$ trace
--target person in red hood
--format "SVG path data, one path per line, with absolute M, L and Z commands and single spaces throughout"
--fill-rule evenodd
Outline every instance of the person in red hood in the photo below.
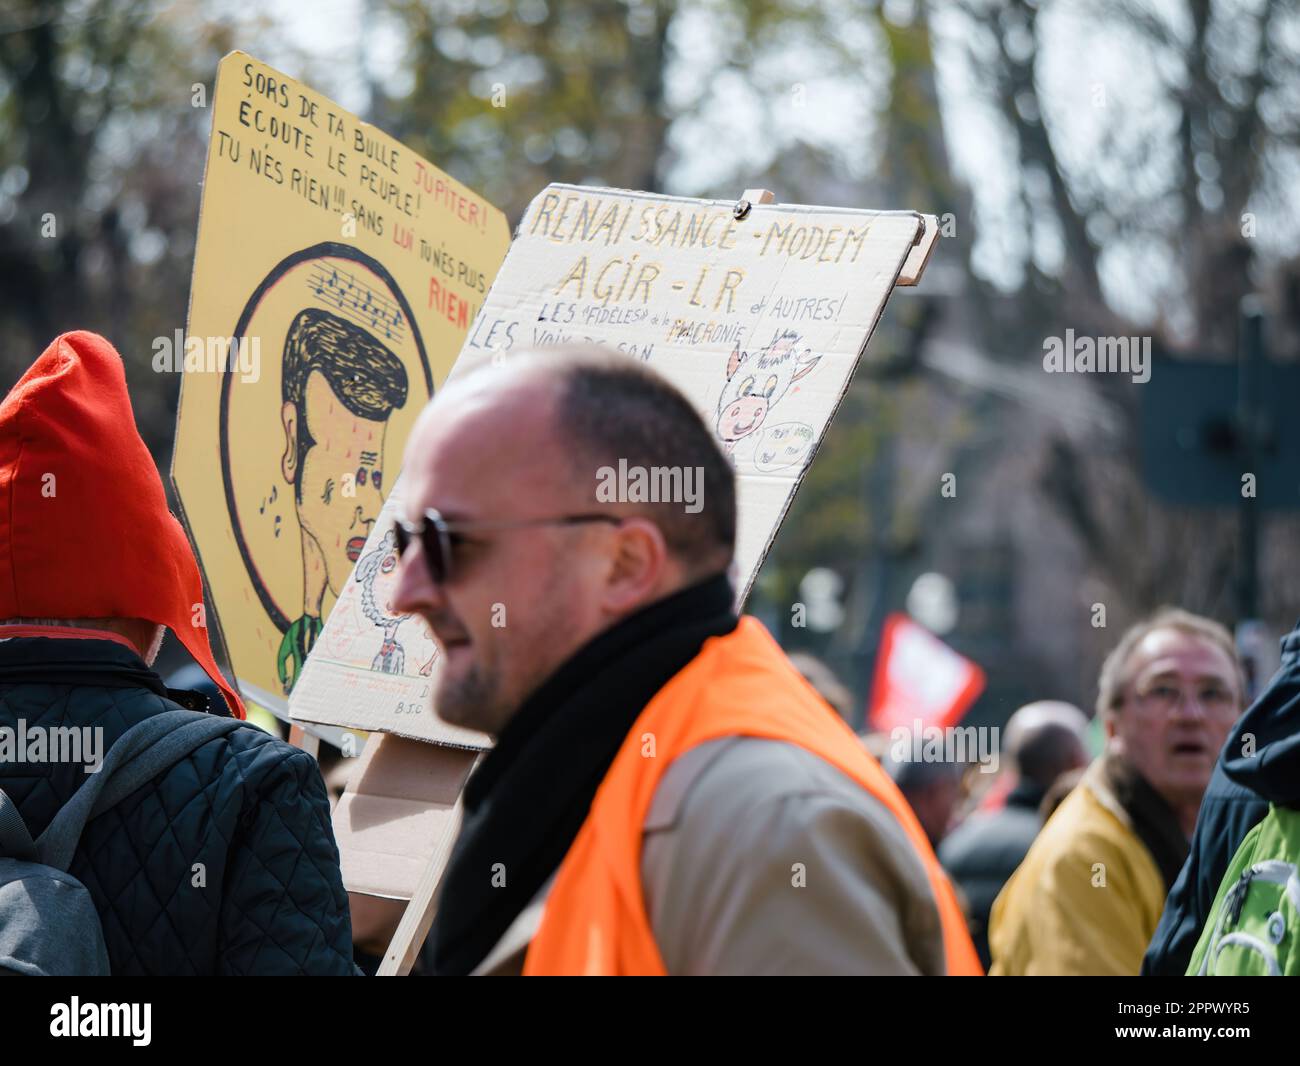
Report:
M 208 638 L 200 572 L 184 530 L 168 509 L 161 480 L 135 425 L 121 358 L 106 339 L 85 331 L 57 337 L 0 404 L 0 740 L 9 739 L 9 758 L 0 759 L 0 785 L 36 838 L 85 779 L 87 752 L 102 758 L 115 739 L 141 720 L 180 707 L 244 719 L 243 703 L 214 661 Z M 69 872 L 87 887 L 99 912 L 113 974 L 354 974 L 349 914 L 324 784 L 311 756 L 249 725 L 212 740 L 87 825 Z M 151 668 L 165 629 L 169 629 L 222 692 L 224 706 L 205 706 L 207 697 L 167 689 Z M 13 744 L 15 738 L 50 737 L 50 743 Z M 76 737 L 81 747 L 53 741 Z

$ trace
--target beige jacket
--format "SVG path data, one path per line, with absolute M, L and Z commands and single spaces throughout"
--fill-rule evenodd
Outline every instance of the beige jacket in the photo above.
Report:
M 898 822 L 882 804 L 829 764 L 793 744 L 733 736 L 701 745 L 678 759 L 661 779 L 644 825 L 641 872 L 647 912 L 666 970 L 672 974 L 943 974 L 944 952 L 940 919 L 924 868 Z M 505 975 L 522 973 L 524 954 L 541 921 L 550 882 L 521 913 L 475 973 Z

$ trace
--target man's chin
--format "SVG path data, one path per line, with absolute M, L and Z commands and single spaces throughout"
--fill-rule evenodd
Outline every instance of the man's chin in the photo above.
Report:
M 482 724 L 475 720 L 473 709 L 468 707 L 453 697 L 446 696 L 436 693 L 434 708 L 439 719 L 447 725 L 459 728 L 470 729 L 482 731 Z
M 474 723 L 466 720 L 459 707 L 444 700 L 438 700 L 435 705 L 435 710 L 438 718 L 446 725 L 458 728 L 471 729 L 478 729 Z
M 492 720 L 493 696 L 490 685 L 486 683 L 472 662 L 458 660 L 471 654 L 468 644 L 443 649 L 443 662 L 434 696 L 434 704 L 437 715 L 447 724 L 463 728 L 488 731 Z

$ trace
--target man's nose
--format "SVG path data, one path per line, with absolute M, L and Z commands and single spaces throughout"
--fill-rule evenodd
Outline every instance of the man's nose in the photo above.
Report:
M 1179 719 L 1190 720 L 1204 720 L 1208 718 L 1208 713 L 1200 698 L 1194 691 L 1186 690 L 1180 692 L 1174 709 L 1175 717 Z
M 392 596 L 393 609 L 395 613 L 414 613 L 422 609 L 437 609 L 445 603 L 442 587 L 432 579 L 421 545 L 417 542 L 410 545 L 399 560 L 397 583 Z

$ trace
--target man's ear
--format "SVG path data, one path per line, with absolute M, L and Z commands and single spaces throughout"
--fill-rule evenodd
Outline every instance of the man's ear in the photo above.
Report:
M 615 540 L 604 591 L 605 606 L 613 615 L 631 613 L 662 595 L 664 582 L 672 563 L 663 533 L 655 523 L 641 515 L 626 519 L 615 531 Z
M 283 475 L 288 483 L 295 484 L 298 471 L 297 429 L 298 417 L 296 406 L 291 402 L 286 402 L 282 405 L 281 414 L 282 423 L 285 435 L 285 450 L 283 454 L 281 463 Z

